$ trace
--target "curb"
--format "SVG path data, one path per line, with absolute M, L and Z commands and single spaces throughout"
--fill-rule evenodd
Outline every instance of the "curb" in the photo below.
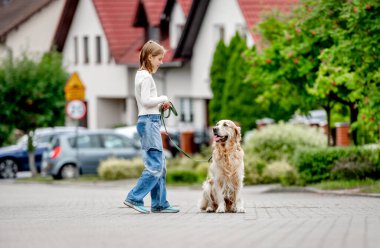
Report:
M 265 193 L 305 193 L 326 194 L 333 195 L 350 196 L 369 197 L 380 198 L 380 194 L 376 193 L 365 193 L 357 192 L 352 189 L 348 190 L 323 190 L 312 187 L 290 187 L 274 186 L 262 192 Z

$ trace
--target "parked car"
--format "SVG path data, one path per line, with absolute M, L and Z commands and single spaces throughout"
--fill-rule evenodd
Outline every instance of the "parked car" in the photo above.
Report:
M 140 138 L 137 132 L 137 129 L 135 125 L 130 126 L 120 127 L 113 129 L 118 133 L 124 135 L 129 138 L 132 139 L 135 146 L 141 147 Z M 173 145 L 168 140 L 169 147 L 163 151 L 166 158 L 171 158 L 175 156 L 177 152 L 177 151 Z M 178 146 L 179 142 L 179 137 L 178 133 L 170 133 L 171 137 Z M 161 132 L 164 132 L 164 129 L 162 129 Z
M 166 158 L 171 158 L 175 156 L 181 152 L 174 145 L 180 147 L 180 138 L 181 134 L 179 130 L 174 128 L 169 128 L 165 129 L 162 125 L 160 132 L 166 134 L 166 130 L 170 136 L 170 140 L 167 135 L 164 142 L 168 145 L 167 149 L 164 149 L 164 153 Z M 201 146 L 209 146 L 211 142 L 210 134 L 210 130 L 206 129 L 197 129 L 193 131 L 194 133 L 193 141 L 194 145 L 194 152 L 200 152 Z M 140 138 L 137 132 L 136 126 L 134 125 L 132 126 L 120 127 L 113 129 L 118 133 L 122 134 L 132 139 L 136 145 L 136 146 L 140 146 Z
M 65 179 L 74 178 L 82 174 L 97 174 L 97 169 L 101 161 L 111 157 L 131 159 L 141 155 L 141 149 L 134 144 L 133 140 L 121 134 L 116 133 L 114 130 L 88 130 L 86 131 L 81 131 L 75 134 L 67 134 L 58 136 L 53 139 L 49 151 L 45 153 L 44 158 L 43 167 L 42 169 L 44 174 L 53 176 L 56 179 Z
M 327 123 L 327 116 L 326 111 L 322 109 L 317 109 L 319 110 L 313 110 L 309 111 L 307 115 L 302 115 L 296 114 L 288 121 L 291 123 L 297 124 L 314 125 L 323 125 Z
M 0 178 L 16 178 L 18 171 L 30 171 L 27 147 L 27 135 L 24 135 L 19 139 L 15 145 L 0 148 Z M 36 129 L 34 134 L 33 143 L 35 147 L 35 162 L 37 171 L 41 171 L 42 154 L 47 150 L 49 146 L 49 142 L 56 136 L 65 133 L 73 133 L 78 129 L 75 127 L 51 127 L 47 128 L 40 128 Z M 79 126 L 78 131 L 86 128 L 80 127 Z

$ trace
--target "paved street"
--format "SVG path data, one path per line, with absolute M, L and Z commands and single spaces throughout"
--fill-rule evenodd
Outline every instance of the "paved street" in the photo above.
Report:
M 368 197 L 326 195 L 309 193 L 263 193 L 267 186 L 249 187 L 244 188 L 246 214 L 214 214 L 200 213 L 196 206 L 201 194 L 200 188 L 176 187 L 168 187 L 168 198 L 172 204 L 180 207 L 181 212 L 177 214 L 139 214 L 121 204 L 127 192 L 135 181 L 127 181 L 96 183 L 77 183 L 73 184 L 61 183 L 48 184 L 20 183 L 3 180 L 0 183 L 0 248 L 85 247 L 166 247 L 289 247 L 380 247 L 380 198 Z M 149 198 L 145 205 L 150 205 Z

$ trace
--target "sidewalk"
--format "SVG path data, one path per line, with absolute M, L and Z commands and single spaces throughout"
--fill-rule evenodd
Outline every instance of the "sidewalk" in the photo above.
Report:
M 243 192 L 246 210 L 246 214 L 231 214 L 201 213 L 196 206 L 201 194 L 200 188 L 178 187 L 168 187 L 168 200 L 174 205 L 180 207 L 181 212 L 177 214 L 140 214 L 121 204 L 126 194 L 133 185 L 133 181 L 122 181 L 107 183 L 66 184 L 62 183 L 46 184 L 21 184 L 2 180 L 0 184 L 0 246 L 10 248 L 41 247 L 89 247 L 93 248 L 102 247 L 231 247 L 349 247 L 377 247 L 380 242 L 380 198 L 294 192 L 265 193 L 269 190 L 267 186 L 245 187 Z M 149 196 L 145 204 L 150 205 Z

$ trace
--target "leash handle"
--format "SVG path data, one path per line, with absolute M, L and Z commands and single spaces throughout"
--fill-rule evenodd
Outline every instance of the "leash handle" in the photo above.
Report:
M 166 125 L 164 120 L 165 118 L 169 118 L 172 112 L 176 116 L 178 116 L 178 113 L 175 108 L 172 102 L 169 102 L 168 114 L 165 117 L 165 110 L 163 109 L 163 105 L 160 106 L 160 110 L 161 120 L 165 130 L 166 135 L 170 138 L 169 139 L 176 149 L 190 159 L 191 159 L 197 162 L 210 162 L 212 158 L 212 155 L 207 161 L 205 160 L 195 160 L 178 146 L 171 138 L 167 130 Z

